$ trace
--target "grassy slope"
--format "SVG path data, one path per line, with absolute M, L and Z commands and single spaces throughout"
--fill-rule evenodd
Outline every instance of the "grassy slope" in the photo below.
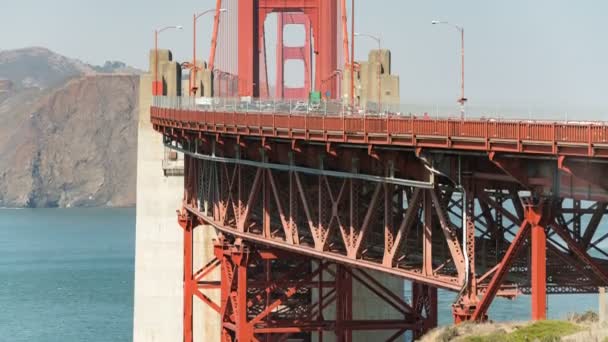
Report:
M 542 341 L 559 341 L 560 337 L 572 334 L 582 329 L 574 323 L 563 321 L 542 321 L 521 327 L 510 333 L 502 332 L 495 332 L 488 335 L 476 336 L 466 336 L 463 341 L 470 342 L 503 342 L 511 342 Z

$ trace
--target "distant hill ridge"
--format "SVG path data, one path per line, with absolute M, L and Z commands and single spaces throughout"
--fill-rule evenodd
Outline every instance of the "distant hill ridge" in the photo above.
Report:
M 30 47 L 21 49 L 0 51 L 0 78 L 12 81 L 15 86 L 21 88 L 36 88 L 45 89 L 63 82 L 67 79 L 78 76 L 103 73 L 141 74 L 140 70 L 128 66 L 124 63 L 119 61 L 108 61 L 102 66 L 96 66 L 85 63 L 77 59 L 69 58 L 42 47 Z
M 45 48 L 34 47 L 8 51 L 0 51 L 0 88 L 0 207 L 63 207 L 86 206 L 132 206 L 135 202 L 135 188 L 137 119 L 139 84 L 138 79 L 140 71 L 118 61 L 107 62 L 102 66 L 95 66 L 57 54 Z

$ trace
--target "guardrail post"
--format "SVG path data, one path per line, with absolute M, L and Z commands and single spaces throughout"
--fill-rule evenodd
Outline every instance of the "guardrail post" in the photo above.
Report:
M 592 136 L 592 125 L 590 124 L 588 124 L 588 155 L 591 157 L 593 157 L 593 153 Z
M 389 116 L 387 112 L 386 114 L 386 129 L 387 141 L 389 141 Z
M 367 110 L 364 110 L 363 115 L 363 127 L 364 141 L 368 142 L 367 141 L 367 137 L 366 124 L 366 118 Z M 365 109 L 367 107 L 367 103 L 366 105 Z

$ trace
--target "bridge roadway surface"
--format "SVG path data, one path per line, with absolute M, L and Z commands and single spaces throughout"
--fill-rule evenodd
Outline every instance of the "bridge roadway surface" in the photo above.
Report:
M 152 123 L 160 126 L 217 133 L 274 138 L 298 139 L 319 142 L 382 145 L 508 153 L 513 153 L 600 158 L 608 158 L 608 124 L 604 122 L 576 122 L 517 120 L 469 119 L 465 120 L 425 118 L 421 116 L 392 113 L 385 114 L 349 112 L 341 103 L 333 101 L 310 105 L 305 101 L 241 101 L 233 99 L 221 99 L 205 105 L 197 105 L 192 98 L 156 97 L 152 113 Z
M 547 122 L 482 119 L 434 119 L 394 113 L 351 113 L 339 103 L 273 102 L 221 99 L 202 104 L 187 98 L 156 97 L 150 113 L 154 129 L 163 134 L 166 146 L 185 153 L 184 209 L 192 216 L 221 230 L 228 239 L 240 239 L 297 254 L 354 267 L 382 271 L 425 285 L 460 292 L 454 308 L 454 320 L 483 319 L 494 296 L 512 297 L 520 293 L 533 293 L 532 314 L 534 318 L 544 317 L 545 293 L 588 293 L 608 284 L 608 254 L 600 245 L 608 236 L 599 226 L 607 211 L 608 181 L 602 177 L 608 169 L 608 126 L 602 122 Z

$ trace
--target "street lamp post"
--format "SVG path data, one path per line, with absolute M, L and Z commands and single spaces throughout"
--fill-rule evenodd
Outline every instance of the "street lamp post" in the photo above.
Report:
M 377 98 L 378 103 L 378 113 L 381 113 L 381 82 L 382 64 L 380 59 L 381 53 L 381 39 L 380 37 L 368 34 L 360 33 L 355 33 L 356 38 L 357 37 L 367 37 L 372 39 L 376 41 L 378 45 L 378 57 L 377 55 L 378 61 L 377 81 L 378 95 L 377 93 L 378 99 Z
M 456 29 L 460 32 L 461 40 L 461 95 L 457 102 L 461 104 L 461 119 L 464 120 L 465 110 L 465 104 L 467 100 L 465 96 L 465 85 L 464 87 L 465 81 L 465 63 L 464 40 L 464 28 L 461 26 L 452 24 L 448 22 L 444 21 L 435 21 L 430 22 L 433 24 L 444 24 L 452 27 Z
M 351 96 L 350 100 L 351 110 L 351 114 L 354 109 L 354 87 L 355 89 L 354 80 L 354 76 L 355 52 L 354 54 L 355 46 L 354 38 L 355 22 L 355 0 L 351 0 L 351 47 L 350 70 L 350 82 L 351 80 L 350 88 L 350 92 Z
M 191 79 L 190 84 L 190 95 L 196 95 L 197 88 L 192 85 L 196 80 L 196 74 L 198 67 L 196 63 L 196 38 L 197 26 L 196 24 L 198 19 L 204 15 L 210 13 L 218 11 L 214 8 L 215 9 L 210 9 L 202 12 L 198 14 L 196 13 L 193 14 L 193 57 L 192 70 L 190 78 Z M 223 8 L 219 9 L 219 14 L 228 11 Z
M 175 25 L 171 26 L 166 26 L 155 30 L 155 67 L 154 78 L 153 95 L 159 95 L 158 92 L 158 65 L 159 67 L 158 59 L 159 55 L 158 50 L 158 35 L 164 31 L 168 30 L 169 29 L 175 29 L 179 30 L 183 29 L 183 27 L 178 25 Z

